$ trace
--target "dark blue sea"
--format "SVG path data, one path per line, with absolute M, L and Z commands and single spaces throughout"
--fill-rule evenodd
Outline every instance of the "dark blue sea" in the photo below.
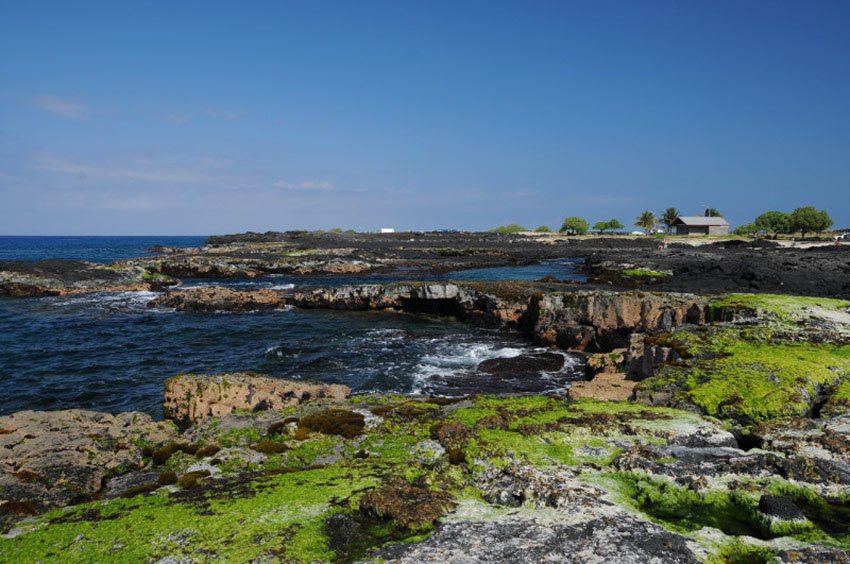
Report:
M 296 310 L 239 314 L 192 314 L 148 307 L 152 292 L 120 292 L 61 297 L 15 299 L 0 297 L 0 415 L 26 409 L 82 408 L 112 412 L 142 410 L 159 418 L 163 380 L 179 373 L 210 373 L 249 370 L 286 378 L 315 380 L 349 385 L 356 393 L 387 392 L 456 395 L 477 392 L 557 392 L 576 377 L 577 360 L 569 356 L 563 370 L 514 380 L 483 375 L 475 367 L 484 359 L 515 356 L 537 350 L 520 336 L 475 328 L 460 322 L 428 316 L 397 313 Z M 203 237 L 156 237 L 0 237 L 0 260 L 32 260 L 59 258 L 105 262 L 143 255 L 150 246 L 201 246 Z M 572 260 L 567 259 L 520 267 L 469 270 L 451 273 L 431 279 L 498 280 L 535 280 L 548 275 L 561 279 L 581 279 Z M 312 278 L 275 276 L 247 281 L 186 281 L 186 286 L 221 283 L 233 286 L 287 288 L 303 284 L 380 282 L 423 278 L 408 271 L 389 276 Z

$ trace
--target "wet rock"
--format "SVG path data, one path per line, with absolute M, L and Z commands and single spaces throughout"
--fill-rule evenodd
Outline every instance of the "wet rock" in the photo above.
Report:
M 177 438 L 177 431 L 172 424 L 165 422 L 153 422 L 148 415 L 136 412 L 115 415 L 81 410 L 59 411 L 24 411 L 0 418 L 0 485 L 0 526 L 9 516 L 4 508 L 10 504 L 30 504 L 34 511 L 67 504 L 92 497 L 100 492 L 106 478 L 143 467 L 142 444 L 160 444 Z
M 180 282 L 168 277 L 154 275 L 140 267 L 115 267 L 85 262 L 61 260 L 46 260 L 44 261 L 0 261 L 0 296 L 23 297 L 54 296 L 94 292 L 143 291 L 158 290 Z
M 179 311 L 198 312 L 238 312 L 271 310 L 280 309 L 286 306 L 286 299 L 278 292 L 267 289 L 244 291 L 239 291 L 221 287 L 199 287 L 170 292 L 156 298 L 148 303 L 149 307 L 158 307 L 173 308 Z
M 350 396 L 350 390 L 346 385 L 324 384 L 279 379 L 255 375 L 247 373 L 217 375 L 180 375 L 166 380 L 163 407 L 165 417 L 181 424 L 186 424 L 212 416 L 219 416 L 233 413 L 239 410 L 255 411 L 274 410 L 303 403 L 312 400 L 324 398 L 341 400 Z
M 543 372 L 557 372 L 563 368 L 565 361 L 564 355 L 550 352 L 542 352 L 544 353 L 525 354 L 514 357 L 487 359 L 478 364 L 477 371 L 507 377 L 533 376 Z

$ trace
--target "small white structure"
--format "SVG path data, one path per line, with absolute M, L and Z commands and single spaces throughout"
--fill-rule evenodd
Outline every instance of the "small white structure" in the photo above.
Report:
M 393 228 L 385 228 L 385 227 L 380 229 L 380 233 L 384 234 L 388 234 L 395 233 L 395 229 Z

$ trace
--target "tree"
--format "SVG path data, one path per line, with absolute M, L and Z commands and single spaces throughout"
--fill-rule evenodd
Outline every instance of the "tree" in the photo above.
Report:
M 608 221 L 608 226 L 607 228 L 612 231 L 622 230 L 625 226 L 618 220 L 616 219 L 612 219 Z
M 733 232 L 735 235 L 744 236 L 751 236 L 761 230 L 754 224 L 752 223 L 749 223 L 738 226 Z
M 790 218 L 789 214 L 779 211 L 769 211 L 760 215 L 755 219 L 754 224 L 757 231 L 764 231 L 768 233 L 772 233 L 775 237 L 777 234 L 790 232 Z
M 623 224 L 616 219 L 612 219 L 608 221 L 599 221 L 594 224 L 593 229 L 603 233 L 607 230 L 613 231 L 624 228 Z
M 587 233 L 589 229 L 589 225 L 587 221 L 579 217 L 572 216 L 565 219 L 560 230 L 563 233 L 582 235 Z
M 807 232 L 819 232 L 828 229 L 833 223 L 831 219 L 825 210 L 818 211 L 814 206 L 806 206 L 797 208 L 790 214 L 790 227 L 792 231 L 800 231 L 803 239 Z
M 710 208 L 706 208 L 704 215 L 706 217 L 722 217 L 721 213 L 718 209 L 709 207 Z
M 553 233 L 552 229 L 545 225 L 540 225 L 542 226 L 537 227 L 534 231 L 538 233 Z
M 511 224 L 497 227 L 489 231 L 490 233 L 509 234 L 513 234 L 523 232 L 527 230 L 524 227 L 515 223 Z
M 646 234 L 650 234 L 656 224 L 656 220 L 655 216 L 652 211 L 647 210 L 640 214 L 636 220 L 634 225 L 643 228 Z
M 679 210 L 674 207 L 669 207 L 661 214 L 660 221 L 665 227 L 668 234 L 672 231 L 673 226 L 676 220 L 680 215 Z

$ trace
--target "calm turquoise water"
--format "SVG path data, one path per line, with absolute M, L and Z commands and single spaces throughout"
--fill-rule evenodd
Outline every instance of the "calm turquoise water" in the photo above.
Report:
M 163 379 L 182 372 L 211 373 L 246 369 L 282 377 L 348 384 L 358 393 L 379 392 L 461 394 L 473 392 L 560 391 L 575 377 L 575 361 L 569 358 L 565 369 L 557 373 L 532 375 L 514 380 L 477 374 L 476 367 L 484 359 L 513 356 L 537 350 L 520 337 L 473 328 L 458 322 L 430 317 L 395 313 L 292 310 L 249 314 L 186 314 L 146 307 L 154 293 L 101 293 L 82 296 L 26 299 L 0 298 L 0 414 L 26 409 L 84 408 L 114 412 L 139 409 L 159 417 Z M 0 238 L 0 259 L 70 258 L 105 262 L 140 255 L 151 245 L 197 246 L 202 238 L 138 237 L 94 238 L 4 238 Z M 545 275 L 576 279 L 573 261 L 563 260 L 528 266 L 452 273 L 439 278 L 475 280 L 494 279 L 537 279 Z M 422 278 L 407 271 L 398 274 L 369 277 L 317 277 L 305 278 L 278 276 L 248 281 L 221 281 L 232 286 L 288 287 L 292 285 L 357 283 Z M 187 285 L 217 283 L 217 281 L 187 281 Z

